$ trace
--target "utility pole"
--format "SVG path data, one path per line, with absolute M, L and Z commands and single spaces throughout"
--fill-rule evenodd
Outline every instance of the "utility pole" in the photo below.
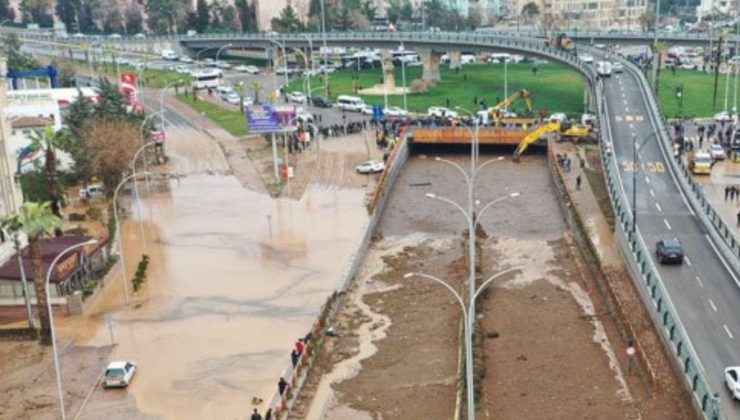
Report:
M 653 32 L 654 30 L 653 55 L 654 55 L 653 60 L 652 82 L 655 93 L 658 94 L 657 77 L 657 73 L 659 64 L 658 41 L 658 30 L 660 10 L 660 0 L 656 0 L 656 5 Z

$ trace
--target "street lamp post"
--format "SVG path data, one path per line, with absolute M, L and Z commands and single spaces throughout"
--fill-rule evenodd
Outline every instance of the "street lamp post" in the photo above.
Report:
M 215 58 L 216 63 L 218 63 L 220 54 L 223 50 L 234 46 L 230 43 L 220 47 L 217 51 Z
M 147 240 L 144 234 L 143 224 L 143 220 L 141 216 L 143 214 L 139 192 L 138 187 L 138 182 L 136 177 L 134 177 L 134 184 L 135 196 L 140 215 L 139 220 L 139 226 L 140 234 L 143 246 L 144 254 L 148 254 Z M 147 148 L 156 145 L 156 142 L 150 142 L 141 146 L 135 153 L 132 159 L 132 172 L 135 176 L 136 172 L 136 163 L 140 154 Z
M 120 223 L 118 214 L 117 199 L 118 192 L 124 184 L 134 177 L 134 179 L 139 175 L 147 176 L 151 174 L 148 172 L 143 172 L 141 173 L 134 173 L 121 180 L 114 192 L 113 201 L 115 225 L 116 225 L 116 232 L 118 235 L 118 243 L 120 251 L 122 280 L 123 284 L 126 305 L 129 305 L 130 301 L 128 291 L 126 279 L 126 272 L 125 259 L 122 238 L 122 233 L 120 229 Z
M 276 40 L 272 39 L 266 39 L 270 42 L 276 45 L 282 50 L 282 54 L 284 58 L 285 64 L 285 71 L 284 73 L 286 90 L 289 82 L 288 69 L 288 62 L 286 50 L 284 42 L 280 42 Z M 275 63 L 275 61 L 273 58 L 273 63 Z
M 307 95 L 307 100 L 310 95 L 311 89 L 310 77 L 310 73 L 308 71 L 304 71 L 304 86 L 306 86 Z M 308 57 L 303 52 L 298 49 L 293 48 L 293 51 L 298 54 L 303 58 L 304 62 L 306 65 L 307 68 L 309 64 L 308 61 Z M 286 68 L 287 66 L 287 60 L 286 62 Z
M 159 109 L 160 119 L 161 130 L 163 133 L 165 129 L 164 110 L 164 95 L 168 87 L 172 86 L 176 86 L 184 82 L 182 81 L 184 80 L 178 79 L 165 85 L 162 89 L 160 93 L 159 99 L 160 111 Z
M 328 85 L 327 80 L 328 75 L 327 55 L 327 43 L 326 34 L 325 11 L 324 0 L 320 0 L 321 18 L 322 46 L 322 51 L 323 61 L 324 67 L 322 71 L 326 73 L 324 79 L 325 92 L 325 96 L 329 97 Z
M 49 290 L 49 286 L 52 272 L 55 266 L 61 258 L 74 249 L 94 244 L 98 242 L 95 238 L 90 240 L 73 245 L 63 250 L 51 263 L 47 271 L 45 282 L 45 291 L 47 303 L 47 309 L 49 316 L 51 338 L 54 363 L 56 374 L 57 387 L 61 416 L 62 420 L 66 420 L 61 374 L 58 352 L 56 343 L 56 339 L 54 327 L 53 314 Z
M 657 69 L 659 61 L 658 42 L 658 30 L 660 10 L 660 0 L 656 0 L 656 5 L 654 21 L 654 27 L 653 58 L 652 81 L 654 90 L 657 95 L 658 89 L 657 84 Z
M 474 211 L 474 183 L 476 176 L 482 168 L 488 164 L 502 160 L 503 157 L 485 162 L 484 164 L 476 168 L 474 164 L 471 164 L 471 170 L 469 175 L 459 164 L 436 156 L 435 160 L 449 164 L 456 168 L 463 176 L 468 187 L 468 209 L 466 210 L 459 204 L 449 199 L 430 193 L 425 194 L 428 198 L 435 199 L 450 204 L 462 213 L 468 224 L 469 258 L 469 287 L 470 309 L 468 314 L 468 318 L 475 319 L 475 314 L 474 301 L 476 293 L 475 276 L 475 229 L 478 222 L 487 209 L 493 205 L 506 199 L 518 197 L 519 193 L 512 193 L 506 196 L 493 200 L 483 207 L 481 211 L 476 215 Z M 473 358 L 472 345 L 472 332 L 466 336 L 466 364 L 468 419 L 474 419 L 474 408 L 473 369 L 472 362 Z
M 463 316 L 464 328 L 464 332 L 466 339 L 466 355 L 472 355 L 472 341 L 473 327 L 475 308 L 475 302 L 480 293 L 484 290 L 496 279 L 504 275 L 514 271 L 521 270 L 521 267 L 517 267 L 501 271 L 488 278 L 481 286 L 474 291 L 467 308 L 461 295 L 446 282 L 432 275 L 421 273 L 411 272 L 404 274 L 404 280 L 413 277 L 418 277 L 433 281 L 441 285 L 451 292 L 460 306 Z M 475 415 L 472 388 L 472 359 L 467 357 L 466 364 L 466 368 L 469 368 L 466 374 L 466 379 L 468 390 L 468 403 L 467 407 L 468 413 L 468 419 L 474 419 Z

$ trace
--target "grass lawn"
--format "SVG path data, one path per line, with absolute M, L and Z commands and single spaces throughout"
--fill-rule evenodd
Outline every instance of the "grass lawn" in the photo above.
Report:
M 485 99 L 488 106 L 493 106 L 504 97 L 504 69 L 502 64 L 465 65 L 457 74 L 444 65 L 440 66 L 442 80 L 424 94 L 407 94 L 409 111 L 423 113 L 431 106 L 446 106 L 448 98 L 450 107 L 459 106 L 474 111 L 473 98 Z M 532 64 L 510 64 L 508 68 L 508 91 L 510 95 L 523 88 L 527 89 L 533 94 L 535 110 L 546 110 L 549 114 L 556 111 L 577 114 L 584 112 L 584 81 L 579 74 L 562 65 L 554 64 L 538 64 L 538 71 L 535 78 L 532 72 Z M 339 70 L 329 76 L 332 98 L 342 94 L 353 94 L 353 79 L 355 72 L 351 70 Z M 361 88 L 367 88 L 382 83 L 382 72 L 380 68 L 362 70 L 358 73 Z M 407 86 L 410 86 L 412 81 L 421 78 L 422 67 L 408 67 L 406 71 Z M 369 104 L 384 104 L 384 97 L 360 95 Z M 388 105 L 403 106 L 403 99 L 402 95 L 388 97 Z M 396 85 L 402 87 L 402 68 L 396 67 L 394 74 Z M 302 90 L 303 80 L 291 81 L 290 90 Z M 321 77 L 311 78 L 312 89 L 323 85 Z M 511 110 L 524 110 L 524 104 L 519 101 Z M 315 89 L 314 94 L 320 95 L 323 89 Z
M 215 122 L 231 134 L 238 137 L 248 135 L 248 130 L 246 120 L 246 116 L 238 111 L 232 111 L 206 101 L 200 100 L 194 101 L 191 95 L 177 95 L 178 100 L 179 100 Z
M 659 92 L 661 106 L 666 117 L 672 118 L 680 113 L 680 103 L 676 94 L 676 87 L 683 85 L 684 115 L 691 117 L 710 117 L 724 109 L 724 104 L 726 80 L 727 74 L 719 74 L 717 86 L 717 93 L 715 106 L 713 106 L 714 80 L 714 74 L 690 70 L 676 70 L 675 75 L 669 70 L 661 70 L 659 82 L 660 87 Z M 733 95 L 734 81 L 731 75 L 728 92 L 728 110 L 733 107 Z M 738 86 L 738 97 L 740 97 L 740 86 Z
M 142 75 L 144 85 L 148 87 L 158 88 L 162 88 L 166 85 L 177 80 L 182 80 L 185 85 L 189 84 L 188 76 L 171 71 L 152 69 L 145 69 Z M 105 64 L 101 63 L 96 65 L 97 73 L 115 81 L 117 74 L 117 69 L 115 64 Z M 90 66 L 85 62 L 78 60 L 72 62 L 75 70 L 88 73 Z M 136 73 L 136 71 L 132 66 L 122 65 L 120 68 L 121 73 Z M 65 63 L 70 62 L 66 59 Z

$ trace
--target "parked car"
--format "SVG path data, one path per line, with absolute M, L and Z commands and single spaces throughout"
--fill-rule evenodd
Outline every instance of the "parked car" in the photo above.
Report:
M 726 111 L 723 111 L 716 114 L 715 114 L 714 118 L 716 122 L 728 122 L 732 121 L 732 117 L 730 113 Z
M 230 63 L 223 61 L 219 61 L 215 62 L 215 67 L 226 70 L 232 68 L 232 66 Z
M 191 57 L 183 55 L 181 56 L 180 57 L 180 61 L 184 63 L 193 63 L 194 61 Z
M 307 103 L 307 97 L 302 92 L 294 91 L 286 94 L 286 98 L 291 102 L 299 103 L 303 104 Z
M 88 199 L 102 197 L 105 195 L 104 189 L 101 184 L 92 184 L 79 190 L 79 197 Z
M 724 372 L 725 382 L 731 394 L 734 399 L 740 400 L 740 366 L 736 366 L 732 367 L 727 367 Z
M 235 105 L 239 105 L 241 99 L 239 95 L 235 92 L 231 92 L 223 96 L 223 100 L 228 103 L 231 104 Z
M 403 117 L 408 116 L 408 111 L 402 108 L 394 106 L 390 106 L 392 107 L 385 108 L 383 111 L 386 116 L 393 117 Z
M 216 66 L 216 62 L 212 59 L 210 58 L 206 58 L 203 60 L 203 64 L 209 67 L 214 67 Z
M 223 96 L 234 92 L 234 90 L 231 86 L 225 85 L 219 85 L 216 89 L 217 93 Z
M 724 149 L 721 145 L 717 144 L 712 144 L 710 147 L 710 154 L 712 159 L 715 160 L 723 160 L 726 158 L 726 154 Z
M 321 96 L 315 96 L 311 98 L 311 102 L 314 106 L 324 108 L 328 108 L 332 107 L 332 104 L 328 97 Z
M 189 74 L 191 71 L 189 67 L 188 66 L 180 65 L 175 67 L 175 71 L 178 73 L 183 74 Z
M 136 371 L 136 366 L 133 362 L 125 361 L 115 361 L 109 363 L 105 371 L 102 384 L 104 388 L 117 387 L 127 387 L 130 383 Z
M 579 58 L 586 63 L 591 63 L 594 61 L 594 57 L 592 55 L 588 54 L 582 54 L 578 56 L 580 57 Z
M 280 67 L 275 69 L 275 73 L 278 75 L 281 75 L 290 74 L 290 70 L 288 68 L 284 67 Z
M 453 118 L 458 118 L 457 112 L 456 112 L 444 107 L 428 107 L 428 115 L 430 116 L 442 118 L 446 117 Z
M 254 99 L 250 97 L 245 97 L 243 100 L 243 106 L 246 107 L 252 106 L 254 103 Z
M 356 167 L 356 171 L 361 174 L 367 174 L 383 172 L 385 168 L 385 164 L 381 161 L 376 161 L 370 160 L 372 161 L 367 161 L 362 163 Z
M 314 119 L 312 114 L 309 112 L 303 109 L 300 110 L 300 111 L 296 113 L 296 120 L 302 123 L 314 123 Z
M 255 66 L 251 65 L 238 65 L 233 69 L 239 72 L 247 73 L 252 74 L 259 74 L 259 70 L 260 69 Z
M 365 104 L 365 105 L 361 110 L 360 112 L 365 115 L 373 115 L 373 106 L 368 104 Z
M 656 245 L 656 255 L 658 260 L 661 264 L 674 263 L 682 264 L 683 260 L 683 250 L 680 241 L 674 238 L 675 239 L 666 239 L 658 241 Z

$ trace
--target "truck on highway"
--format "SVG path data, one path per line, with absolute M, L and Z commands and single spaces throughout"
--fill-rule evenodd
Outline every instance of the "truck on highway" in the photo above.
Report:
M 692 151 L 687 154 L 689 164 L 689 168 L 693 174 L 710 174 L 713 163 L 713 160 L 708 152 L 700 150 L 696 151 Z

